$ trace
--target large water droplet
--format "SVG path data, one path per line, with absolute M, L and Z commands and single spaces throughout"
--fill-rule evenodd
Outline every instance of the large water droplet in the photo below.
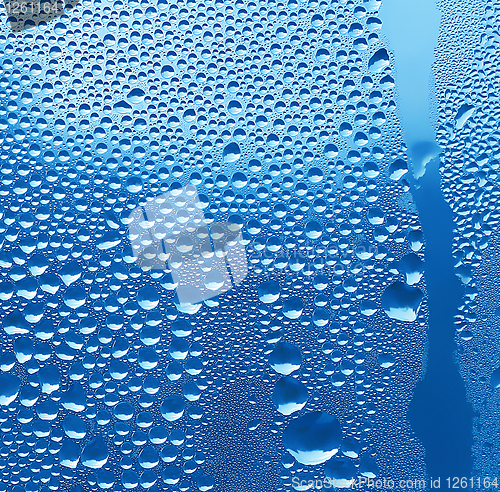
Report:
M 306 465 L 317 465 L 325 462 L 335 455 L 339 450 L 342 438 L 342 433 L 340 425 L 336 418 L 324 412 L 319 411 L 309 413 L 292 420 L 283 433 L 283 444 L 286 449 L 300 463 Z
M 276 384 L 274 390 L 272 399 L 274 404 L 278 411 L 284 415 L 289 415 L 302 409 L 308 401 L 308 394 L 307 389 L 303 383 L 292 377 L 288 376 L 283 376 Z
M 416 320 L 424 296 L 422 292 L 419 288 L 409 286 L 401 282 L 396 282 L 385 289 L 381 299 L 382 307 L 386 314 L 391 318 L 399 321 L 412 322 Z

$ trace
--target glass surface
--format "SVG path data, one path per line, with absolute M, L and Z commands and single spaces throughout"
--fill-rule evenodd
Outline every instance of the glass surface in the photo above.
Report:
M 498 489 L 500 445 L 498 415 L 500 376 L 498 257 L 499 136 L 498 2 L 465 0 L 208 0 L 83 0 L 79 3 L 5 0 L 0 13 L 0 471 L 0 491 L 25 492 L 69 491 L 282 492 L 328 489 L 387 490 Z

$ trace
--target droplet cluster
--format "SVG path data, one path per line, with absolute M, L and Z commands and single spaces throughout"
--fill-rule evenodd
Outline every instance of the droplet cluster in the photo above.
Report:
M 498 120 L 500 107 L 498 102 L 499 74 L 497 69 L 499 40 L 498 5 L 490 1 L 479 4 L 473 1 L 460 3 L 445 1 L 442 6 L 443 18 L 435 68 L 438 142 L 443 150 L 441 161 L 442 191 L 452 210 L 455 225 L 453 251 L 456 273 L 464 287 L 463 301 L 455 318 L 457 353 L 462 375 L 466 383 L 468 398 L 478 415 L 474 423 L 474 443 L 473 452 L 475 473 L 485 476 L 498 470 L 497 455 L 500 443 L 496 437 L 498 417 L 498 376 L 500 341 L 497 334 L 500 299 L 497 282 L 499 261 L 497 229 L 500 217 L 498 209 L 500 154 Z M 445 36 L 446 30 L 452 35 Z
M 85 1 L 50 24 L 14 33 L 4 21 L 0 33 L 0 276 L 3 339 L 0 360 L 0 490 L 18 491 L 75 490 L 275 491 L 304 490 L 296 483 L 307 480 L 424 476 L 423 452 L 406 423 L 406 408 L 416 381 L 421 376 L 427 321 L 423 267 L 424 239 L 405 176 L 409 169 L 396 110 L 391 55 L 378 36 L 380 0 L 196 1 Z M 240 244 L 245 247 L 249 273 L 242 284 L 201 304 L 191 315 L 178 309 L 170 264 L 161 269 L 140 265 L 132 251 L 128 227 L 135 209 L 189 185 L 196 187 L 202 211 L 191 220 L 181 207 L 163 208 L 169 234 L 230 221 L 241 229 Z M 210 261 L 202 263 L 209 275 Z

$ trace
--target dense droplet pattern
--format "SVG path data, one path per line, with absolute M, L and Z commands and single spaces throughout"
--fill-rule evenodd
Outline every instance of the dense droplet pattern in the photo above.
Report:
M 423 455 L 406 422 L 405 413 L 416 379 L 421 375 L 427 315 L 423 278 L 423 237 L 405 176 L 409 169 L 396 111 L 391 55 L 379 37 L 378 0 L 242 1 L 85 1 L 52 23 L 16 34 L 1 26 L 0 127 L 1 156 L 0 295 L 3 310 L 0 397 L 2 490 L 147 490 L 290 491 L 295 477 L 313 478 L 359 476 L 423 477 Z M 164 270 L 137 263 L 128 233 L 133 214 L 154 200 L 164 217 L 156 239 L 225 222 L 241 226 L 240 244 L 246 248 L 249 274 L 241 284 L 188 310 L 179 301 L 172 269 L 182 265 L 182 256 L 172 256 Z M 158 199 L 167 193 L 179 198 L 185 186 L 197 188 L 200 211 L 193 215 Z M 209 257 L 200 259 L 209 290 L 219 284 Z M 138 227 L 153 228 L 145 214 Z M 467 124 L 467 109 L 458 119 Z
M 463 301 L 455 318 L 457 350 L 457 357 L 467 389 L 467 396 L 478 416 L 473 425 L 474 436 L 473 459 L 474 471 L 484 476 L 498 471 L 497 455 L 500 444 L 494 433 L 498 423 L 498 404 L 500 395 L 497 388 L 499 360 L 498 319 L 500 300 L 498 289 L 498 236 L 496 232 L 500 217 L 498 209 L 500 152 L 497 124 L 499 112 L 498 93 L 498 5 L 491 1 L 479 4 L 472 1 L 459 4 L 445 0 L 442 4 L 443 17 L 435 67 L 436 91 L 436 118 L 438 142 L 443 150 L 441 164 L 442 191 L 453 213 L 454 227 L 453 253 L 455 261 L 455 272 L 463 285 L 464 291 Z M 443 35 L 445 29 L 450 35 Z

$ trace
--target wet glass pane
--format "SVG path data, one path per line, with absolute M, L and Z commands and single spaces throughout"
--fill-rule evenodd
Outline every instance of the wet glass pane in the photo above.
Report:
M 350 489 L 369 490 L 495 489 L 499 486 L 500 291 L 498 287 L 499 158 L 499 2 L 463 0 L 84 0 L 78 2 L 3 0 L 0 13 L 0 492 L 94 491 L 279 492 Z

